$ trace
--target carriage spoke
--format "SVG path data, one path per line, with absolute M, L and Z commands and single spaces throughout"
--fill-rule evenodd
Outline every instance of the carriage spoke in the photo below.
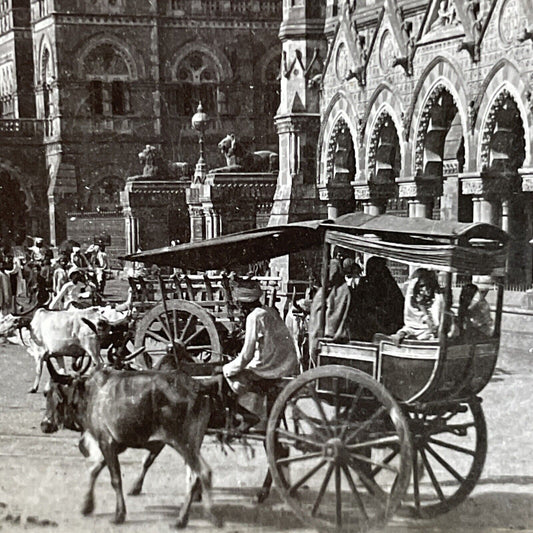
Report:
M 330 436 L 333 436 L 333 432 L 331 431 L 330 424 L 327 418 L 322 405 L 315 389 L 311 387 L 311 395 L 316 406 L 322 419 L 325 428 L 327 432 Z
M 429 453 L 451 474 L 461 483 L 464 483 L 465 479 L 444 459 L 427 444 L 426 448 Z
M 290 463 L 303 461 L 320 457 L 322 456 L 322 452 L 315 452 L 313 453 L 309 453 L 297 456 L 289 457 L 279 459 L 275 460 L 278 465 L 285 465 Z
M 420 454 L 422 458 L 424 465 L 430 477 L 431 481 L 440 500 L 443 502 L 445 501 L 445 497 L 439 484 L 433 469 L 430 464 L 424 449 L 420 449 Z
M 191 335 L 184 341 L 183 340 L 184 345 L 188 347 L 189 343 L 201 333 L 208 330 L 207 329 L 205 326 L 203 326 Z
M 146 332 L 146 336 L 155 340 L 162 343 L 167 344 L 170 342 L 170 338 L 165 338 L 161 335 L 157 333 L 152 330 L 147 330 Z
M 384 458 L 382 462 L 386 464 L 389 464 L 399 453 L 399 449 L 397 450 L 395 449 L 388 455 Z M 371 470 L 372 477 L 374 477 L 381 471 L 381 467 L 377 467 Z
M 191 325 L 196 318 L 194 315 L 190 315 L 186 322 L 185 326 L 181 332 L 181 334 L 179 338 L 179 341 L 184 342 L 184 340 L 186 336 Z
M 315 516 L 318 509 L 323 498 L 326 489 L 332 474 L 334 467 L 334 463 L 330 463 L 328 469 L 320 487 L 319 491 L 312 508 L 311 513 L 312 516 Z
M 414 495 L 415 507 L 417 515 L 421 514 L 420 513 L 420 498 L 419 481 L 418 466 L 418 462 L 417 453 L 415 452 L 413 460 L 413 491 Z
M 297 442 L 311 446 L 315 448 L 322 448 L 323 442 L 318 442 L 309 438 L 305 436 L 293 433 L 277 428 L 276 430 L 277 436 L 283 438 L 288 439 L 290 444 L 290 441 Z
M 164 330 L 170 341 L 173 338 L 171 332 L 170 324 L 169 323 L 167 314 L 164 311 L 163 313 L 159 315 L 159 321 L 163 327 Z
M 468 449 L 454 444 L 445 442 L 438 439 L 433 438 L 429 438 L 427 442 L 446 448 L 462 453 L 470 455 L 475 457 L 475 450 Z
M 385 508 L 388 504 L 389 497 L 384 490 L 372 479 L 365 475 L 357 464 L 350 460 L 348 463 L 350 467 L 354 470 L 363 484 L 371 495 L 374 496 Z
M 362 395 L 364 388 L 358 385 L 358 389 L 356 394 L 352 401 L 352 403 L 348 411 L 348 416 L 346 417 L 347 423 L 342 429 L 340 435 L 340 439 L 343 440 L 350 425 L 349 422 L 355 413 L 358 406 L 359 401 Z
M 340 404 L 339 405 L 340 400 L 339 387 L 339 378 L 334 378 L 334 383 L 335 405 L 335 425 L 333 431 L 334 436 L 338 435 L 337 434 L 337 426 L 339 418 Z M 340 476 L 340 470 L 339 472 L 339 478 Z
M 394 444 L 399 444 L 400 440 L 398 435 L 388 437 L 384 437 L 363 442 L 359 442 L 355 444 L 347 445 L 346 448 L 352 451 L 369 447 L 382 447 Z
M 378 466 L 380 470 L 385 469 L 390 471 L 396 474 L 399 474 L 399 470 L 395 467 L 391 466 L 384 462 L 373 460 L 369 457 L 363 455 L 355 454 L 351 454 L 350 456 L 352 460 L 355 460 L 369 464 Z
M 295 418 L 302 419 L 306 422 L 313 428 L 319 429 L 324 430 L 327 428 L 322 424 L 321 424 L 319 420 L 315 419 L 308 415 L 298 406 L 294 404 L 293 411 L 293 417 Z M 319 433 L 321 437 L 325 436 Z
M 346 445 L 354 441 L 358 434 L 365 429 L 386 412 L 385 406 L 380 406 L 372 415 L 372 416 L 362 423 L 352 434 L 348 436 L 345 442 Z
M 359 508 L 365 520 L 368 520 L 368 515 L 367 513 L 360 495 L 354 482 L 348 467 L 345 465 L 342 466 L 343 470 L 346 477 L 356 504 Z
M 342 527 L 342 503 L 341 480 L 341 468 L 339 464 L 335 464 L 335 488 L 336 510 L 336 523 L 337 527 Z
M 292 494 L 302 485 L 307 481 L 314 475 L 326 464 L 327 460 L 322 460 L 296 482 L 289 487 L 289 493 Z

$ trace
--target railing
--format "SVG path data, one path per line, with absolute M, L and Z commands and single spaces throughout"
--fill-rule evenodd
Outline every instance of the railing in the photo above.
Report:
M 169 14 L 182 16 L 187 15 L 199 15 L 240 16 L 247 17 L 255 14 L 264 18 L 271 18 L 281 21 L 282 16 L 281 1 L 269 0 L 174 0 L 170 0 L 170 7 Z
M 43 136 L 43 121 L 38 119 L 0 119 L 0 137 L 21 137 L 38 138 Z

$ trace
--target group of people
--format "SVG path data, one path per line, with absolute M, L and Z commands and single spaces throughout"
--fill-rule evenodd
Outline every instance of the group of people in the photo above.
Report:
M 53 250 L 45 245 L 43 237 L 36 237 L 28 248 L 4 246 L 0 248 L 0 312 L 4 315 L 20 311 L 22 298 L 27 299 L 30 306 L 43 305 L 51 300 L 49 307 L 53 309 L 61 309 L 74 301 L 84 305 L 84 298 L 89 306 L 93 302 L 95 294 L 103 293 L 106 282 L 106 273 L 109 267 L 105 246 L 101 243 L 90 246 L 84 254 L 79 246 L 60 249 L 58 257 L 54 258 Z
M 444 298 L 435 272 L 424 268 L 416 269 L 406 284 L 405 297 L 389 270 L 385 259 L 371 256 L 366 263 L 364 277 L 362 267 L 351 257 L 342 258 L 337 256 L 330 261 L 327 294 L 324 300 L 322 288 L 318 290 L 312 302 L 309 320 L 309 352 L 312 362 L 316 363 L 319 339 L 322 335 L 342 344 L 353 340 L 371 342 L 387 337 L 397 344 L 406 339 L 428 340 L 437 339 L 445 311 Z M 493 327 L 490 306 L 485 299 L 486 291 L 469 282 L 462 288 L 456 317 L 451 313 L 448 332 L 449 337 L 483 338 L 491 335 Z M 326 310 L 321 310 L 325 300 Z

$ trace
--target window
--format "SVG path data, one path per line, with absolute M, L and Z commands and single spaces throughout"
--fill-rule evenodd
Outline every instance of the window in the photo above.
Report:
M 280 88 L 279 73 L 281 61 L 281 55 L 278 55 L 268 63 L 263 76 L 263 113 L 269 117 L 273 117 L 275 116 L 280 103 Z
M 92 80 L 89 84 L 90 101 L 90 105 L 92 114 L 97 115 L 103 115 L 103 83 L 98 80 Z
M 219 96 L 219 74 L 218 69 L 213 59 L 206 54 L 199 52 L 193 52 L 184 58 L 178 66 L 176 74 L 177 82 L 175 88 L 170 89 L 171 94 L 168 99 L 172 110 L 175 114 L 183 116 L 191 116 L 196 110 L 199 102 L 201 101 L 205 112 L 211 116 L 223 111 L 218 108 L 218 102 L 225 100 Z
M 126 59 L 122 52 L 113 45 L 108 43 L 103 43 L 93 48 L 87 55 L 84 61 L 85 76 L 89 81 L 88 85 L 89 99 L 89 107 L 93 115 L 127 115 L 130 111 L 130 92 L 129 83 L 131 79 L 130 68 Z

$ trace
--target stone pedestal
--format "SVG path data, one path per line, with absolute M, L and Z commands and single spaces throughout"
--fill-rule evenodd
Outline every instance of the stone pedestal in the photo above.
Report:
M 209 172 L 203 183 L 196 182 L 187 187 L 186 198 L 191 220 L 191 242 L 195 242 L 216 237 L 220 235 L 242 231 L 266 225 L 265 214 L 271 211 L 277 179 L 275 174 L 271 173 L 243 172 Z
M 133 253 L 139 249 L 144 250 L 167 246 L 174 240 L 181 242 L 188 242 L 190 238 L 190 231 L 189 212 L 185 198 L 185 191 L 190 185 L 190 181 L 166 180 L 150 180 L 142 176 L 128 178 L 125 189 L 121 194 L 121 201 L 126 221 L 126 229 L 127 253 Z

